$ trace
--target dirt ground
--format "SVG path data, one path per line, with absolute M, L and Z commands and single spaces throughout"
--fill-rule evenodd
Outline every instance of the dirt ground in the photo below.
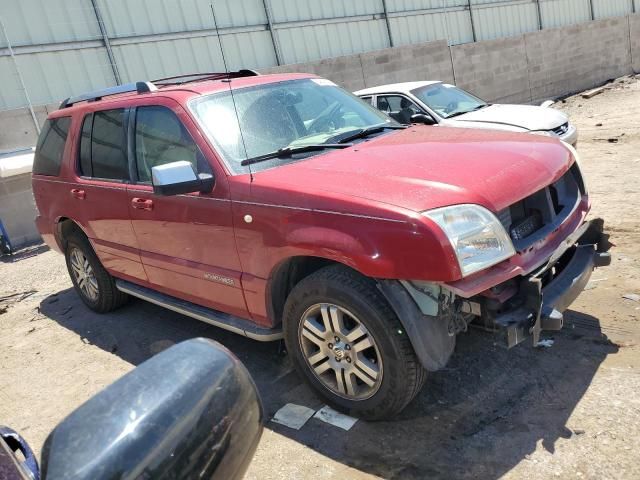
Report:
M 640 302 L 623 299 L 623 294 L 640 293 L 640 79 L 624 78 L 614 82 L 606 92 L 588 100 L 575 96 L 556 106 L 567 112 L 580 130 L 579 150 L 593 203 L 593 216 L 602 216 L 615 244 L 612 267 L 595 271 L 589 286 L 566 315 L 565 330 L 545 337 L 556 341 L 551 348 L 533 349 L 527 343 L 507 352 L 491 334 L 474 331 L 459 337 L 457 349 L 447 369 L 430 376 L 423 391 L 397 420 L 370 424 L 359 420 L 348 433 L 312 418 L 299 432 L 269 421 L 247 479 L 310 478 L 314 479 L 415 478 L 626 478 L 640 478 Z M 213 338 L 227 346 L 246 364 L 259 387 L 268 419 L 288 401 L 318 409 L 320 402 L 292 371 L 289 361 L 277 343 L 262 345 L 138 300 L 114 313 L 100 316 L 87 310 L 71 288 L 62 256 L 40 247 L 0 263 L 0 298 L 15 295 L 0 301 L 0 422 L 20 431 L 38 452 L 48 432 L 63 418 L 92 395 L 151 356 L 180 341 L 197 336 Z

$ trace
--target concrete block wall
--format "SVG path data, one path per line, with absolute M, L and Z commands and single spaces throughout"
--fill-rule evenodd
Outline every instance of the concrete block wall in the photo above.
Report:
M 631 52 L 632 68 L 635 73 L 640 73 L 640 13 L 638 14 L 628 16 L 629 22 L 630 42 Z
M 288 72 L 313 73 L 330 79 L 348 90 L 355 91 L 360 89 L 385 83 L 401 82 L 407 79 L 438 78 L 448 82 L 453 82 L 453 72 L 449 50 L 445 39 L 421 44 L 379 50 L 359 54 L 326 59 L 320 61 L 287 65 L 260 70 L 264 73 L 279 73 Z
M 275 67 L 267 72 L 311 72 L 330 79 L 350 90 L 390 83 L 426 79 L 436 79 L 455 83 L 488 101 L 506 103 L 534 103 L 594 87 L 614 78 L 640 71 L 640 14 L 595 21 L 493 40 L 450 46 L 444 40 L 392 48 L 315 62 Z
M 349 90 L 354 91 L 365 87 L 360 55 L 350 55 L 333 58 L 325 59 L 315 62 L 292 64 L 260 70 L 261 73 L 312 73 L 329 79 Z
M 434 78 L 453 83 L 454 77 L 449 48 L 445 39 L 426 43 L 386 49 L 360 54 L 365 86 L 370 87 L 386 83 L 402 82 L 412 80 Z
M 524 35 L 531 87 L 531 98 L 535 101 L 554 97 L 594 87 L 617 77 L 632 73 L 631 66 L 629 17 L 620 17 L 561 28 L 545 30 Z
M 37 212 L 31 186 L 31 173 L 26 173 L 19 175 L 0 179 L 0 218 L 8 234 L 11 243 L 14 248 L 33 242 L 40 241 L 40 236 L 34 222 Z
M 522 36 L 459 45 L 451 47 L 453 66 L 457 85 L 487 100 L 498 103 L 527 103 L 531 101 L 527 57 L 524 39 Z

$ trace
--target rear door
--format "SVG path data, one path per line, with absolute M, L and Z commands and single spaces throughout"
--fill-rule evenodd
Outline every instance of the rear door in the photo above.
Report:
M 226 176 L 207 160 L 203 152 L 208 148 L 191 119 L 177 102 L 170 99 L 157 98 L 137 106 L 132 112 L 130 149 L 133 156 L 133 182 L 128 188 L 129 212 L 138 241 L 143 264 L 153 288 L 192 302 L 239 316 L 249 317 L 240 283 L 241 269 L 235 243 Z M 159 196 L 154 194 L 151 183 L 151 169 L 155 166 L 183 160 L 189 161 L 198 173 L 212 173 L 216 179 L 213 191 L 207 194 L 195 193 L 185 195 Z
M 139 256 L 137 240 L 130 220 L 126 187 L 130 179 L 127 149 L 127 134 L 129 110 L 125 108 L 115 108 L 106 110 L 96 110 L 85 115 L 82 120 L 80 139 L 77 143 L 76 182 L 69 186 L 69 194 L 74 203 L 72 217 L 78 220 L 89 237 L 100 260 L 107 269 L 118 276 L 139 282 L 147 279 Z

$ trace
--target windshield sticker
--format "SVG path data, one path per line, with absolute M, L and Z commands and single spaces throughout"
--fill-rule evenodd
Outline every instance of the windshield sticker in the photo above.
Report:
M 310 80 L 320 86 L 337 86 L 335 83 L 329 80 L 322 78 L 315 78 L 313 79 Z

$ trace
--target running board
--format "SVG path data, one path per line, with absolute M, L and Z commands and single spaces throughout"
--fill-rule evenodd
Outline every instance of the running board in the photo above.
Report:
M 215 326 L 252 339 L 265 342 L 283 339 L 283 331 L 279 328 L 270 329 L 260 327 L 247 320 L 228 314 L 194 304 L 123 280 L 116 280 L 117 289 L 132 296 L 142 299 L 170 310 Z

